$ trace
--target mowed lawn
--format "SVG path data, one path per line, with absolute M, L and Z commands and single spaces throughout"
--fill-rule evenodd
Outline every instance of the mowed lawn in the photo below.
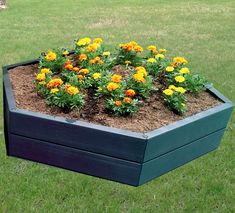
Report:
M 8 9 L 0 11 L 0 66 L 35 58 L 39 56 L 40 52 L 57 47 L 73 47 L 73 41 L 78 37 L 103 37 L 108 49 L 113 50 L 119 43 L 135 40 L 145 47 L 151 44 L 166 48 L 170 56 L 185 56 L 190 62 L 189 67 L 193 72 L 202 74 L 212 82 L 214 86 L 235 103 L 235 0 L 203 0 L 199 1 L 173 0 L 89 0 L 56 0 L 8 0 Z M 0 162 L 0 213 L 63 212 L 101 213 L 106 212 L 152 212 L 207 212 L 235 212 L 235 112 L 232 117 L 219 149 L 188 164 L 137 188 L 68 171 L 6 156 L 3 133 L 3 126 L 1 123 Z

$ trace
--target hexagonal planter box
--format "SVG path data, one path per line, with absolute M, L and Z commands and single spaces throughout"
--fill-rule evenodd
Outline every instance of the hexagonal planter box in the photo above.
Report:
M 4 103 L 4 118 L 6 149 L 8 155 L 30 160 L 87 174 L 135 186 L 143 184 L 150 180 L 178 167 L 217 148 L 220 142 L 232 111 L 233 105 L 229 100 L 212 87 L 207 89 L 209 92 L 219 98 L 223 103 L 215 107 L 166 126 L 144 134 L 98 125 L 76 120 L 71 120 L 63 118 L 25 110 L 17 108 L 15 102 L 8 74 L 12 68 L 24 65 L 35 64 L 39 60 L 35 60 L 8 66 L 3 68 Z

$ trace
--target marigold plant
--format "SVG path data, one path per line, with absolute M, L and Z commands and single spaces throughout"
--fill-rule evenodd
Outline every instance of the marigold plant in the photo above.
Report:
M 103 98 L 107 112 L 125 116 L 136 113 L 138 109 L 149 97 L 155 93 L 161 95 L 167 107 L 176 113 L 183 114 L 187 109 L 187 93 L 191 93 L 196 96 L 203 90 L 208 82 L 202 77 L 198 75 L 192 74 L 188 66 L 188 60 L 180 56 L 169 58 L 166 55 L 167 50 L 163 48 L 159 48 L 155 45 L 151 44 L 144 48 L 134 41 L 120 44 L 116 52 L 110 52 L 103 44 L 103 38 L 96 38 L 92 39 L 87 37 L 76 39 L 74 51 L 69 51 L 65 49 L 54 49 L 40 55 L 39 70 L 35 77 L 35 83 L 38 94 L 44 97 L 48 105 L 61 108 L 64 112 L 68 112 L 75 107 L 82 108 L 85 103 L 85 98 L 91 90 L 95 98 Z

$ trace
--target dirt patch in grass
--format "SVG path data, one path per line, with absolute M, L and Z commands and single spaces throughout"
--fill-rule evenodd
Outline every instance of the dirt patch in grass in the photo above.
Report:
M 93 92 L 92 90 L 88 91 L 85 98 L 86 102 L 85 106 L 81 109 L 75 109 L 68 113 L 63 113 L 60 109 L 47 106 L 43 98 L 36 94 L 34 82 L 35 76 L 38 71 L 37 65 L 20 66 L 10 71 L 10 80 L 12 85 L 17 107 L 22 109 L 54 115 L 66 117 L 66 118 L 77 119 L 107 126 L 114 127 L 139 132 L 146 132 L 166 125 L 202 111 L 206 110 L 222 103 L 208 92 L 202 92 L 197 98 L 191 95 L 187 95 L 187 103 L 188 111 L 182 116 L 176 114 L 169 110 L 164 104 L 162 96 L 157 92 L 144 102 L 136 114 L 131 117 L 119 117 L 106 113 L 104 106 L 104 101 L 102 98 L 98 99 L 94 99 L 90 96 Z

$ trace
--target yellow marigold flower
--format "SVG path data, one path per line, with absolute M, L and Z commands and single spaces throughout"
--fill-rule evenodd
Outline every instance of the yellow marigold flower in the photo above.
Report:
M 93 59 L 97 62 L 101 60 L 100 57 L 98 57 L 98 56 Z
M 80 54 L 78 58 L 80 61 L 84 61 L 88 59 L 86 58 L 88 58 L 86 54 Z
M 73 71 L 78 72 L 79 72 L 79 68 L 77 67 L 73 67 Z
M 157 54 L 155 57 L 157 58 L 164 59 L 166 57 L 162 54 Z
M 179 92 L 183 94 L 186 92 L 186 91 L 187 90 L 182 87 L 176 87 L 175 90 L 177 92 Z
M 190 73 L 189 69 L 185 67 L 186 68 L 182 68 L 179 72 L 182 74 L 186 74 Z
M 88 45 L 91 41 L 91 39 L 89 38 L 82 38 L 78 40 L 77 45 L 79 46 L 83 46 Z
M 39 84 L 41 85 L 45 85 L 47 83 L 44 81 L 40 81 Z
M 132 64 L 132 62 L 128 60 L 127 59 L 124 63 L 127 65 Z
M 139 83 L 141 83 L 145 82 L 144 75 L 141 73 L 137 73 L 133 75 L 134 80 Z
M 134 46 L 132 47 L 138 46 L 137 42 L 133 41 L 129 42 L 129 45 Z
M 69 93 L 71 95 L 75 95 L 79 92 L 78 88 L 74 87 L 75 86 L 71 86 L 66 89 L 67 93 Z
M 113 82 L 118 83 L 122 80 L 122 76 L 117 74 L 113 74 L 115 75 L 111 75 L 113 76 L 111 77 Z
M 74 68 L 72 64 L 68 64 L 64 67 L 69 70 L 73 70 L 73 68 Z
M 89 64 L 95 64 L 96 62 L 97 61 L 93 59 L 89 61 Z
M 169 72 L 170 72 L 174 71 L 174 67 L 170 66 L 168 66 L 167 68 L 166 66 L 166 71 Z
M 127 95 L 125 96 L 134 97 L 136 93 L 133 89 L 128 89 L 129 90 L 126 90 L 125 94 Z
M 124 97 L 123 101 L 126 103 L 130 104 L 132 101 L 133 100 L 129 97 Z
M 101 73 L 95 73 L 91 76 L 95 79 L 97 79 L 101 78 Z
M 80 69 L 79 72 L 80 74 L 84 74 L 84 75 L 89 73 L 89 70 L 87 69 Z
M 47 59 L 45 60 L 52 61 L 56 60 L 57 55 L 55 55 L 57 54 L 51 51 L 49 51 L 45 57 Z
M 109 56 L 110 54 L 110 52 L 106 51 L 105 53 L 104 51 L 102 55 L 105 56 Z
M 51 89 L 49 88 L 55 88 L 60 87 L 63 83 L 63 82 L 60 78 L 57 78 L 50 80 L 47 85 L 47 88 Z
M 46 68 L 42 68 L 40 71 L 40 73 L 43 73 L 47 74 L 51 72 L 50 69 Z
M 180 64 L 187 64 L 188 62 L 185 58 L 181 57 L 175 57 L 174 59 L 173 57 L 173 62 Z
M 100 44 L 102 44 L 103 40 L 100 38 L 95 38 L 93 41 L 93 43 Z
M 83 80 L 83 75 L 80 74 L 77 76 L 80 82 L 81 81 Z
M 138 45 L 134 47 L 134 50 L 138 53 L 143 52 L 143 48 L 140 46 Z
M 37 73 L 36 79 L 39 81 L 44 81 L 46 77 L 45 73 L 39 73 L 38 75 Z
M 114 105 L 118 106 L 122 106 L 122 102 L 119 100 L 117 100 L 113 102 L 116 104 Z
M 142 73 L 145 78 L 148 74 L 145 68 L 141 66 L 138 67 L 135 68 L 135 69 L 138 74 L 141 73 Z
M 96 51 L 99 46 L 97 43 L 91 43 L 93 44 L 89 44 L 86 49 L 86 51 L 91 52 L 92 52 Z
M 166 53 L 168 51 L 166 49 L 162 48 L 159 50 L 161 53 Z
M 156 59 L 152 58 L 150 58 L 146 61 L 149 63 L 156 63 L 157 62 Z
M 175 79 L 175 81 L 181 83 L 185 81 L 185 78 L 184 77 L 180 75 L 181 76 L 176 76 Z
M 113 91 L 119 88 L 119 84 L 112 82 L 111 82 L 106 86 L 108 87 L 106 87 L 108 91 Z
M 68 51 L 64 51 L 62 54 L 65 56 L 66 56 L 70 53 Z
M 172 91 L 174 90 L 169 89 L 165 89 L 164 91 L 163 89 L 163 93 L 168 96 L 172 96 L 174 92 Z
M 168 89 L 175 90 L 176 90 L 176 86 L 173 85 L 169 85 Z
M 50 90 L 50 93 L 56 93 L 60 90 L 58 88 L 54 88 Z
M 157 47 L 153 45 L 151 45 L 146 48 L 151 51 L 156 51 L 157 49 Z

